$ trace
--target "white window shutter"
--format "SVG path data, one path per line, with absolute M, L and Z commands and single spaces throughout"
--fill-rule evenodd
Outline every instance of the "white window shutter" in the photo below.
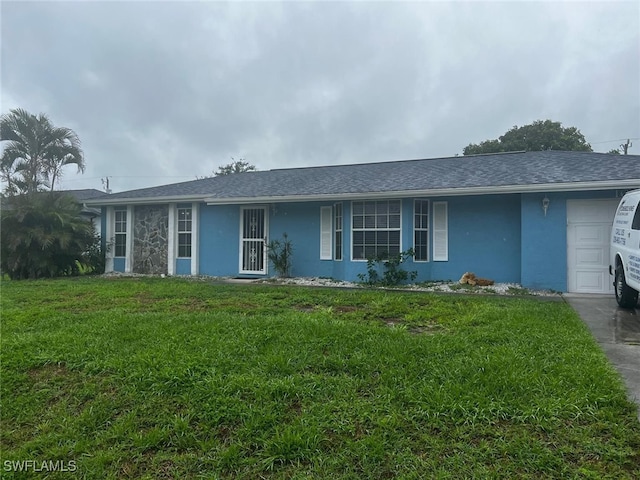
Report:
M 433 261 L 448 261 L 448 202 L 433 202 Z
M 332 260 L 332 206 L 325 206 L 321 208 L 321 216 L 320 251 L 320 260 Z

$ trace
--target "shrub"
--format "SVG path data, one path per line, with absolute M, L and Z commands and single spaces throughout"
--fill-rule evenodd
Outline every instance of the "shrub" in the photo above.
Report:
M 92 225 L 92 243 L 88 247 L 84 255 L 85 262 L 81 271 L 82 273 L 89 274 L 102 274 L 105 272 L 106 260 L 106 253 L 111 249 L 111 243 L 103 245 L 100 236 Z
M 417 275 L 417 271 L 407 271 L 401 268 L 400 264 L 414 255 L 414 250 L 411 248 L 396 255 L 390 256 L 386 252 L 375 257 L 367 259 L 367 274 L 358 274 L 358 278 L 364 283 L 370 285 L 395 286 L 405 283 L 409 280 L 412 281 L 416 279 Z M 381 264 L 384 270 L 381 276 L 379 272 Z
M 0 245 L 1 262 L 0 269 L 12 279 L 30 279 L 68 275 L 76 275 L 82 272 L 100 266 L 91 264 L 97 260 L 100 251 L 99 238 L 95 233 L 93 225 L 80 217 L 81 208 L 73 197 L 57 192 L 49 192 L 15 196 L 7 199 L 7 207 L 2 210 L 1 224 L 2 234 Z
M 273 240 L 268 243 L 267 248 L 267 255 L 279 277 L 283 277 L 285 278 L 290 277 L 291 267 L 291 260 L 293 249 L 292 244 L 288 237 L 287 233 L 285 232 L 282 240 Z

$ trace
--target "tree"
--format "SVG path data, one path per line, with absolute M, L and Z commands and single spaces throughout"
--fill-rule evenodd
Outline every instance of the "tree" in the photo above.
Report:
M 222 166 L 218 167 L 218 171 L 214 172 L 214 176 L 218 176 L 251 171 L 255 171 L 256 167 L 253 165 L 246 162 L 242 159 L 236 161 L 232 158 L 233 162 L 229 164 Z
M 240 173 L 252 171 L 256 171 L 257 170 L 255 166 L 241 159 L 237 161 L 232 157 L 232 162 L 223 166 L 219 166 L 217 171 L 213 171 L 211 175 L 205 175 L 201 177 L 197 176 L 196 175 L 196 179 L 200 179 L 211 178 L 217 176 L 222 176 L 236 173 Z
M 613 149 L 606 153 L 610 154 L 619 155 L 621 154 L 621 153 L 619 149 Z
M 73 197 L 57 192 L 42 192 L 15 196 L 6 199 L 6 206 L 1 212 L 0 269 L 12 279 L 29 279 L 79 274 L 83 270 L 100 268 L 100 239 L 95 233 L 93 225 L 80 217 L 80 206 Z
M 63 127 L 55 127 L 45 114 L 33 115 L 22 109 L 14 109 L 0 117 L 0 141 L 6 142 L 0 161 L 0 174 L 7 183 L 7 194 L 33 193 L 47 188 L 53 191 L 56 181 L 61 177 L 63 167 L 67 165 L 76 165 L 79 172 L 84 172 L 85 167 L 83 154 L 78 136 L 73 130 Z
M 515 126 L 497 139 L 483 141 L 479 144 L 468 144 L 463 150 L 464 155 L 493 153 L 515 151 L 533 151 L 552 150 L 575 151 L 593 151 L 590 145 L 580 131 L 574 127 L 563 128 L 561 122 L 554 122 L 550 120 L 539 120 L 521 127 Z

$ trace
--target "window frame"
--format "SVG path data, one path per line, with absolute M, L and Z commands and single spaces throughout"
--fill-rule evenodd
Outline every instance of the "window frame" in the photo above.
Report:
M 193 252 L 193 240 L 192 236 L 193 228 L 193 208 L 190 206 L 178 206 L 176 210 L 176 223 L 177 221 L 176 230 L 177 239 L 176 246 L 177 250 L 176 255 L 177 258 L 192 258 Z M 186 218 L 181 220 L 181 212 L 185 212 Z M 188 238 L 188 242 L 183 242 L 182 237 Z M 186 248 L 186 252 L 182 250 Z
M 413 249 L 414 251 L 413 262 L 426 263 L 430 262 L 430 243 L 429 238 L 430 232 L 429 223 L 431 219 L 430 212 L 431 203 L 429 199 L 414 199 L 413 214 Z M 426 246 L 426 258 L 419 258 L 416 254 L 419 250 L 417 245 L 416 236 L 418 232 L 423 232 L 425 237 Z M 422 221 L 420 226 L 418 226 L 416 221 L 419 214 L 422 218 L 426 216 L 426 228 Z M 417 212 L 417 207 L 420 203 L 421 207 L 420 213 Z
M 344 211 L 342 202 L 334 203 L 334 211 L 333 234 L 334 248 L 333 252 L 334 254 L 333 259 L 336 261 L 342 261 L 344 257 L 344 229 L 343 225 L 344 221 Z
M 127 254 L 127 241 L 128 209 L 125 207 L 114 209 L 114 258 L 125 258 Z
M 389 240 L 392 233 L 397 233 L 397 252 L 387 250 L 388 257 L 398 254 L 402 251 L 402 211 L 403 205 L 401 199 L 388 199 L 386 200 L 373 200 L 351 201 L 351 247 L 350 249 L 351 261 L 358 262 L 365 262 L 368 260 L 367 249 L 374 247 L 374 257 L 380 256 L 380 244 L 378 244 L 378 239 L 382 234 L 386 233 L 387 239 L 386 246 L 390 248 L 391 244 Z M 356 257 L 354 254 L 357 245 L 362 247 L 363 257 Z M 358 232 L 362 232 L 363 243 L 356 243 L 356 237 Z M 386 217 L 386 227 L 379 227 L 378 222 Z M 356 218 L 362 218 L 361 225 L 356 227 Z M 397 226 L 390 227 L 392 218 L 397 221 Z M 367 237 L 376 239 L 373 243 L 367 241 Z M 360 204 L 362 213 L 356 213 Z M 386 208 L 380 209 L 378 207 L 386 203 Z M 397 211 L 392 211 L 392 206 L 397 207 Z

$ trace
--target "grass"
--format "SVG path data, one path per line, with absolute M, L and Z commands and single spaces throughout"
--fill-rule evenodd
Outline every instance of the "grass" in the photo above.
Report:
M 564 302 L 494 296 L 486 297 L 356 289 L 326 289 L 265 285 L 220 285 L 176 279 L 140 278 L 82 278 L 69 280 L 2 282 L 2 403 L 0 437 L 2 478 L 29 478 L 5 470 L 5 460 L 76 461 L 76 473 L 52 473 L 47 478 L 446 478 L 640 478 L 640 426 L 620 380 L 574 312 Z

